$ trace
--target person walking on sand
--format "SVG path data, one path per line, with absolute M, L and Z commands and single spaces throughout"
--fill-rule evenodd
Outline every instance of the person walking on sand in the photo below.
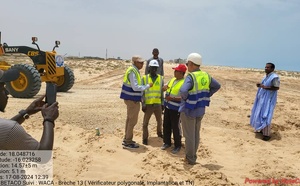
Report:
M 125 136 L 122 143 L 123 147 L 123 148 L 132 149 L 139 148 L 139 145 L 134 141 L 133 140 L 133 131 L 134 127 L 137 123 L 138 119 L 138 115 L 140 110 L 140 104 L 142 96 L 143 91 L 152 87 L 152 83 L 146 84 L 147 85 L 142 85 L 141 77 L 140 74 L 139 70 L 142 69 L 145 60 L 144 60 L 139 56 L 133 56 L 132 59 L 132 66 L 131 66 L 127 69 L 125 74 L 124 76 L 122 88 L 120 98 L 123 99 L 127 107 L 127 116 L 125 124 Z
M 153 113 L 154 113 L 157 123 L 157 136 L 162 138 L 163 137 L 162 130 L 162 112 L 164 107 L 163 106 L 163 93 L 162 89 L 164 84 L 163 79 L 161 75 L 157 74 L 157 70 L 159 66 L 158 61 L 154 60 L 150 60 L 149 66 L 150 74 L 146 75 L 143 76 L 142 80 L 143 84 L 153 83 L 153 86 L 149 89 L 144 92 L 143 99 L 143 104 L 142 111 L 144 112 L 143 127 L 143 143 L 144 145 L 148 145 L 148 140 L 149 134 L 148 129 L 149 121 Z
M 260 132 L 264 135 L 263 136 L 262 140 L 266 141 L 270 140 L 270 136 L 271 122 L 276 104 L 277 100 L 277 93 L 279 89 L 280 84 L 280 80 L 278 75 L 274 72 L 276 66 L 272 63 L 266 63 L 265 70 L 266 75 L 263 79 L 261 83 L 257 83 L 258 90 L 255 99 L 253 106 L 252 111 L 250 118 L 250 123 L 252 127 L 257 131 L 255 132 Z
M 180 93 L 180 89 L 183 84 L 184 80 L 184 76 L 187 69 L 185 65 L 184 64 L 180 64 L 176 67 L 172 69 L 174 69 L 174 76 L 168 83 L 168 84 L 163 87 L 163 90 L 166 91 L 164 102 L 165 109 L 164 113 L 163 126 L 163 141 L 164 143 L 161 149 L 164 150 L 170 147 L 171 147 L 171 134 L 173 133 L 174 144 L 174 148 L 171 152 L 174 154 L 178 153 L 180 150 L 182 145 L 181 142 L 181 131 L 180 122 L 179 117 L 180 119 L 180 114 L 178 111 L 181 100 Z
M 185 149 L 186 159 L 187 163 L 192 165 L 196 164 L 197 156 L 197 152 L 200 141 L 200 133 L 201 121 L 205 113 L 205 108 L 209 106 L 210 102 L 210 97 L 221 88 L 220 84 L 206 72 L 199 69 L 202 64 L 202 58 L 200 54 L 196 53 L 190 53 L 187 58 L 187 65 L 189 73 L 185 79 L 184 83 L 180 89 L 182 101 L 179 108 L 180 115 L 180 119 L 182 124 L 183 134 L 185 138 Z
M 160 76 L 164 76 L 164 60 L 158 56 L 159 54 L 159 50 L 156 48 L 154 48 L 152 52 L 153 57 L 151 57 L 151 58 L 147 60 L 147 63 L 145 69 L 145 75 L 149 74 L 150 73 L 149 68 L 150 70 L 149 65 L 150 61 L 154 59 L 158 61 L 159 67 L 157 69 L 157 74 L 162 75 Z

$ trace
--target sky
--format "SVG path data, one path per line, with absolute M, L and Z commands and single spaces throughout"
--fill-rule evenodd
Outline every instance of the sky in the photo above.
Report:
M 134 55 L 140 55 L 146 59 L 152 57 L 152 48 L 158 48 L 161 56 L 164 60 L 177 59 L 186 59 L 190 53 L 196 52 L 202 55 L 203 65 L 214 65 L 264 69 L 266 62 L 273 62 L 278 70 L 300 71 L 300 0 L 294 0 L 50 0 L 0 0 L 1 15 L 0 19 L 1 43 L 5 42 L 10 46 L 35 46 L 31 44 L 31 36 L 38 36 L 38 44 L 43 51 L 51 51 L 54 45 L 55 40 L 59 40 L 61 44 L 57 50 L 58 53 L 67 56 L 87 56 L 115 58 L 129 59 Z

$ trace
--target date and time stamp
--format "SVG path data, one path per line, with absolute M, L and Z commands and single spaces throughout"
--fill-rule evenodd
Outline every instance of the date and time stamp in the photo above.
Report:
M 22 185 L 32 185 L 36 186 L 43 185 L 69 185 L 76 186 L 99 185 L 128 186 L 159 186 L 170 185 L 168 186 L 176 185 L 193 186 L 195 185 L 194 181 L 190 180 L 176 181 L 114 181 L 92 180 L 53 180 L 53 164 L 52 151 L 8 151 L 2 150 L 0 153 L 0 186 L 4 185 L 6 186 L 11 185 L 15 186 Z M 254 179 L 246 178 L 244 182 L 245 185 L 259 185 L 270 184 L 279 185 L 281 184 L 296 185 L 300 184 L 300 178 L 292 179 Z
M 75 186 L 98 185 L 103 185 L 126 186 L 143 186 L 147 185 L 151 186 L 168 185 L 188 185 L 193 186 L 194 182 L 189 180 L 179 181 L 114 181 L 92 180 L 53 180 L 53 164 L 52 151 L 0 151 L 0 185 L 11 185 L 15 186 L 22 185 L 32 185 L 36 186 L 41 185 L 71 185 Z

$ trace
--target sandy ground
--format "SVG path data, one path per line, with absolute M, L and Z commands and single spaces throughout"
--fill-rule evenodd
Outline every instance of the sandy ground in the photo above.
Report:
M 177 182 L 182 185 L 256 185 L 245 180 L 269 179 L 278 180 L 300 180 L 300 120 L 299 116 L 300 104 L 300 94 L 299 73 L 280 71 L 281 85 L 278 95 L 278 102 L 272 122 L 272 137 L 269 142 L 261 141 L 262 136 L 255 134 L 249 124 L 249 117 L 256 92 L 255 83 L 260 81 L 264 74 L 264 62 L 261 69 L 243 69 L 224 67 L 203 66 L 202 69 L 219 81 L 222 87 L 211 99 L 211 104 L 203 120 L 201 130 L 201 142 L 198 152 L 198 163 L 193 166 L 184 163 L 184 147 L 176 157 L 170 153 L 170 149 L 165 151 L 161 150 L 162 140 L 156 136 L 154 115 L 150 121 L 150 131 L 149 146 L 142 145 L 142 124 L 143 112 L 139 112 L 139 120 L 134 132 L 134 140 L 141 144 L 139 149 L 132 151 L 123 149 L 121 144 L 124 133 L 126 110 L 124 102 L 119 98 L 124 72 L 131 62 L 119 61 L 73 60 L 65 61 L 74 71 L 76 81 L 72 89 L 66 93 L 58 93 L 60 115 L 56 123 L 53 157 L 54 181 L 55 185 L 60 185 L 58 181 L 74 182 L 77 186 L 82 181 L 98 181 L 98 185 L 103 185 L 107 181 L 114 181 L 120 185 L 152 185 L 149 181 L 159 181 L 156 185 L 164 185 L 161 181 L 172 183 Z M 33 99 L 24 99 L 10 98 L 6 111 L 1 117 L 9 118 L 28 105 Z M 40 140 L 42 131 L 41 114 L 36 114 L 23 124 L 26 130 L 33 136 Z M 177 64 L 165 63 L 165 82 L 174 77 L 172 68 Z M 95 135 L 95 127 L 100 127 L 100 136 Z M 36 97 L 45 93 L 45 84 Z M 144 74 L 144 68 L 140 73 Z

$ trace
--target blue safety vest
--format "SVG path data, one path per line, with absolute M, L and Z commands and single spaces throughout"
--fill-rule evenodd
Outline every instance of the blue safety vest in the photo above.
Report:
M 187 99 L 185 102 L 185 107 L 189 109 L 195 109 L 201 107 L 209 106 L 210 100 L 210 90 L 209 86 L 211 81 L 211 78 L 207 73 L 200 70 L 201 71 L 196 71 L 188 74 L 191 76 L 194 83 L 193 89 L 189 90 Z
M 142 92 L 140 91 L 134 91 L 132 88 L 129 77 L 129 75 L 132 71 L 134 73 L 137 79 L 139 85 L 141 85 L 141 79 L 140 74 L 138 70 L 132 66 L 128 68 L 125 74 L 123 81 L 122 89 L 121 93 L 120 98 L 126 100 L 139 101 L 140 103 L 142 96 Z

